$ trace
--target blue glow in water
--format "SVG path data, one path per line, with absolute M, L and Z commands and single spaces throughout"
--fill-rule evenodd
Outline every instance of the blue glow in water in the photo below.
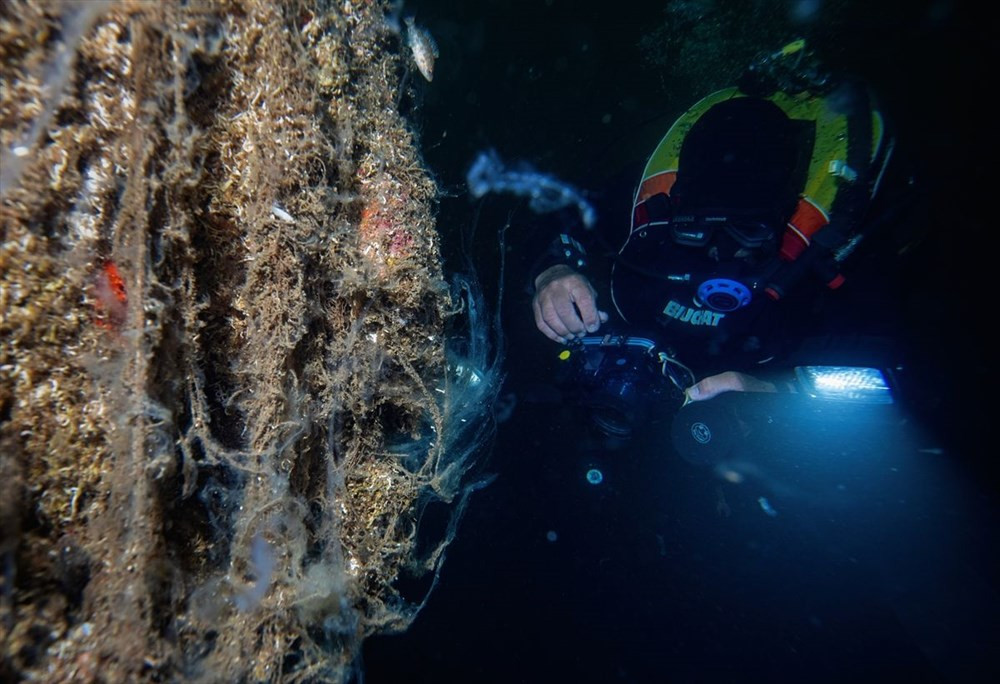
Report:
M 586 474 L 586 478 L 589 483 L 593 485 L 599 485 L 603 480 L 603 473 L 599 469 L 593 468 L 588 470 Z
M 762 496 L 758 498 L 758 503 L 760 507 L 768 516 L 772 517 L 776 517 L 778 514 L 777 510 L 774 509 L 769 502 L 766 497 Z
M 597 220 L 595 210 L 579 190 L 553 176 L 536 171 L 526 164 L 518 164 L 512 167 L 505 165 L 495 150 L 487 150 L 479 154 L 467 172 L 467 183 L 471 194 L 478 199 L 488 193 L 510 193 L 529 198 L 529 206 L 535 213 L 547 213 L 569 206 L 575 206 L 579 212 L 584 226 L 588 229 L 592 229 Z

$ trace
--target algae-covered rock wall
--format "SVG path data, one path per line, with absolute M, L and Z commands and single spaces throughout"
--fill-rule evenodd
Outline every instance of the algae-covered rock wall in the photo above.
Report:
M 469 490 L 467 473 L 489 429 L 485 417 L 496 383 L 474 315 L 474 292 L 450 290 L 441 270 L 432 206 L 436 191 L 396 104 L 406 59 L 385 5 L 365 1 L 67 2 L 5 0 L 0 11 L 2 214 L 0 261 L 0 481 L 3 677 L 51 681 L 345 681 L 357 670 L 361 640 L 373 633 L 407 627 L 432 583 Z M 418 548 L 421 514 L 433 500 L 449 504 L 452 516 L 436 538 Z M 446 341 L 458 311 L 476 339 L 455 352 Z M 416 596 L 401 596 L 399 579 L 425 577 Z

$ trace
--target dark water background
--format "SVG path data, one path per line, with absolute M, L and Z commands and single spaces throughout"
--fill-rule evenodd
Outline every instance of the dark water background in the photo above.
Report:
M 844 682 L 978 682 L 997 677 L 998 616 L 997 469 L 993 430 L 997 375 L 990 326 L 997 314 L 993 225 L 988 222 L 996 131 L 988 101 L 997 59 L 985 11 L 961 2 L 551 2 L 408 3 L 404 9 L 435 34 L 441 49 L 433 84 L 415 83 L 416 97 L 404 103 L 443 192 L 438 217 L 451 270 L 466 270 L 468 255 L 491 302 L 499 295 L 498 229 L 507 223 L 502 314 L 507 381 L 503 392 L 518 399 L 512 416 L 501 424 L 488 468 L 498 479 L 474 496 L 430 601 L 407 634 L 374 638 L 364 648 L 366 682 Z M 622 177 L 631 182 L 672 120 L 702 95 L 729 83 L 713 81 L 711 57 L 755 43 L 774 49 L 804 33 L 830 62 L 869 80 L 882 96 L 918 180 L 917 209 L 906 220 L 914 242 L 890 280 L 899 339 L 909 378 L 909 421 L 868 437 L 859 455 L 837 462 L 791 438 L 760 455 L 783 485 L 752 480 L 738 487 L 676 456 L 663 429 L 651 429 L 623 449 L 608 449 L 571 410 L 543 400 L 556 349 L 534 329 L 524 278 L 539 246 L 539 220 L 516 198 L 495 195 L 474 203 L 465 190 L 464 173 L 478 151 L 494 146 L 506 160 L 522 159 L 591 192 L 606 207 L 628 206 L 630 188 L 619 198 Z M 834 503 L 825 493 L 833 483 L 849 483 L 850 497 Z M 664 61 L 650 60 L 650 34 L 664 39 Z M 606 474 L 600 486 L 588 485 L 583 474 L 596 465 Z M 769 494 L 780 514 L 769 517 L 757 500 Z M 791 21 L 794 9 L 815 9 L 808 22 Z M 730 511 L 719 513 L 720 486 Z

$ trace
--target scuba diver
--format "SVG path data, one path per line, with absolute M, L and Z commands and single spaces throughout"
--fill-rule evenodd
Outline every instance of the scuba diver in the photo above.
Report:
M 928 331 L 905 337 L 900 271 L 923 227 L 908 163 L 901 163 L 880 106 L 864 85 L 829 75 L 799 41 L 755 62 L 734 86 L 707 95 L 679 117 L 649 156 L 633 196 L 625 239 L 615 243 L 573 216 L 576 206 L 556 216 L 567 223 L 532 269 L 534 322 L 541 333 L 561 346 L 555 373 L 563 379 L 559 402 L 585 408 L 587 425 L 602 435 L 598 445 L 577 437 L 565 452 L 576 460 L 585 459 L 587 487 L 611 480 L 601 471 L 609 450 L 647 426 L 626 459 L 615 459 L 615 479 L 633 475 L 620 500 L 653 522 L 653 529 L 690 529 L 691 539 L 709 539 L 704 548 L 728 548 L 715 563 L 734 563 L 733 584 L 778 601 L 794 586 L 811 587 L 794 602 L 809 606 L 823 577 L 843 577 L 847 567 L 866 569 L 835 601 L 863 604 L 853 586 L 872 586 L 882 608 L 935 668 L 954 674 L 987 639 L 958 637 L 969 613 L 983 626 L 993 620 L 996 593 L 972 562 L 990 542 L 955 542 L 980 522 L 981 511 L 960 514 L 967 502 L 987 499 L 969 493 L 937 439 L 903 407 L 920 392 L 901 361 Z M 715 529 L 701 504 L 714 486 L 717 516 L 739 515 L 738 523 Z M 675 459 L 660 457 L 668 438 L 677 456 L 710 477 L 679 478 Z M 699 547 L 675 542 L 668 566 Z M 802 568 L 803 560 L 818 561 L 814 577 Z M 853 630 L 868 620 L 857 615 L 845 621 Z M 700 555 L 684 571 L 709 566 Z M 798 605 L 783 625 L 802 618 Z M 659 577 L 642 596 L 661 590 Z M 599 268 L 600 256 L 610 259 L 610 269 Z M 931 681 L 946 680 L 927 666 Z M 669 554 L 658 531 L 661 557 Z
M 599 306 L 586 244 L 595 242 L 595 232 L 578 223 L 560 233 L 532 270 L 534 319 L 539 332 L 565 347 L 560 358 L 573 364 L 573 375 L 594 397 L 595 419 L 604 433 L 625 437 L 648 416 L 656 395 L 670 395 L 682 406 L 711 399 L 725 392 L 785 392 L 802 388 L 789 364 L 797 348 L 833 331 L 840 321 L 825 319 L 819 305 L 844 284 L 847 258 L 886 221 L 872 212 L 894 145 L 876 100 L 864 85 L 830 75 L 800 40 L 753 63 L 735 85 L 705 96 L 674 122 L 648 159 L 633 198 L 629 231 L 619 249 L 607 249 L 612 261 L 609 282 L 612 315 Z M 874 305 L 872 300 L 848 305 L 859 318 Z M 862 300 L 878 298 L 865 290 L 858 293 Z

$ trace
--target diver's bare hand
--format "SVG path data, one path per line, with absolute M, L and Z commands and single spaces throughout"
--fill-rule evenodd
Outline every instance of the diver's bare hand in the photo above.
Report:
M 548 269 L 538 276 L 535 281 L 536 292 L 532 302 L 536 325 L 541 332 L 553 341 L 564 343 L 568 339 L 597 331 L 601 324 L 608 320 L 608 314 L 597 309 L 596 302 L 597 293 L 586 277 L 567 266 L 557 265 Z
M 775 385 L 746 374 L 732 371 L 727 371 L 719 374 L 707 377 L 685 390 L 686 401 L 702 401 L 710 399 L 722 393 L 731 391 L 750 392 L 777 392 Z

